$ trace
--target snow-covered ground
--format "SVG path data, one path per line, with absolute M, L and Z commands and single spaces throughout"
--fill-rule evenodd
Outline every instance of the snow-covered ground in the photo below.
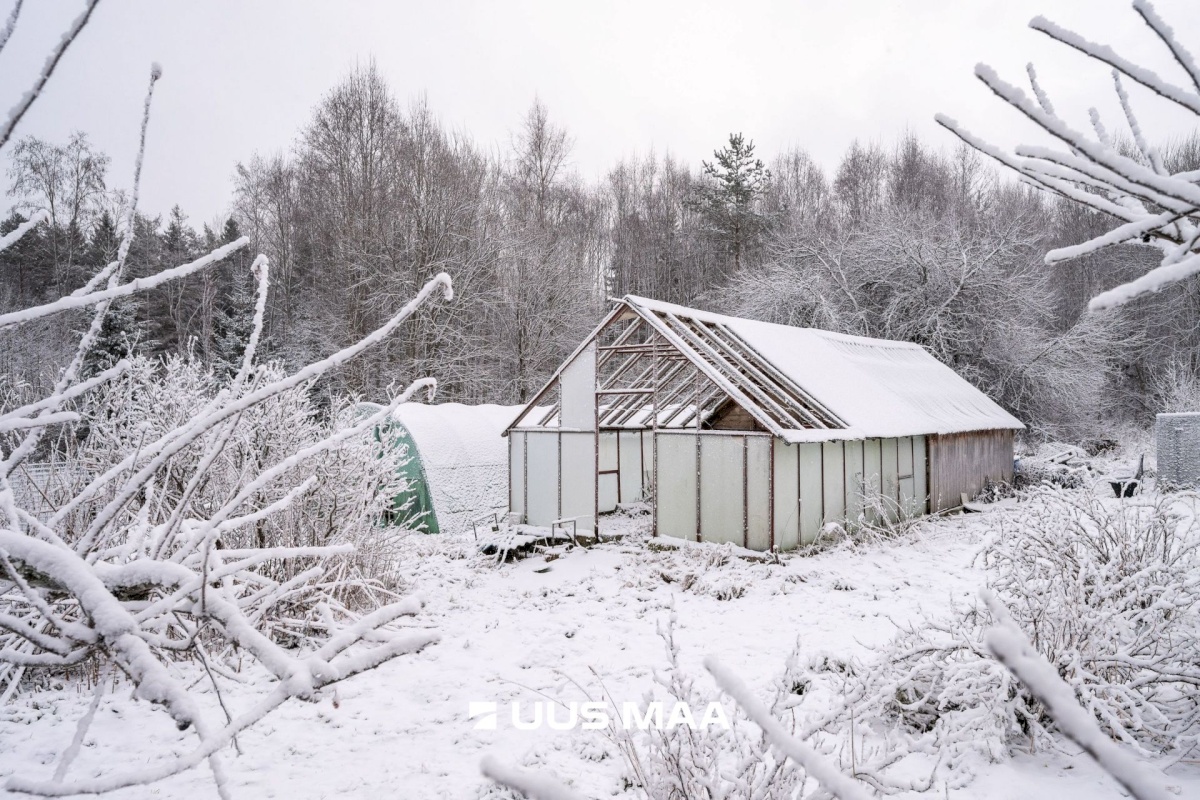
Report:
M 645 545 L 645 518 L 619 520 L 627 538 L 568 553 L 548 563 L 541 555 L 506 565 L 476 554 L 472 538 L 411 536 L 402 569 L 428 605 L 416 623 L 440 630 L 442 642 L 343 684 L 337 693 L 316 704 L 292 703 L 238 739 L 241 755 L 225 752 L 236 796 L 250 798 L 464 798 L 512 796 L 491 788 L 479 774 L 478 761 L 489 752 L 504 761 L 552 772 L 590 797 L 622 797 L 623 762 L 601 731 L 515 730 L 504 712 L 511 701 L 598 699 L 602 686 L 614 701 L 640 701 L 653 686 L 653 671 L 666 665 L 666 650 L 658 632 L 675 612 L 683 665 L 712 687 L 700 661 L 714 654 L 765 694 L 794 648 L 850 656 L 888 639 L 897 625 L 974 598 L 984 579 L 981 570 L 970 562 L 983 537 L 979 514 L 934 521 L 905 542 L 784 558 L 780 564 L 749 562 L 709 545 L 662 550 Z M 24 697 L 0 712 L 0 779 L 15 772 L 48 778 L 91 699 L 91 690 L 73 685 Z M 193 734 L 177 732 L 163 716 L 130 699 L 127 685 L 107 694 L 70 774 L 81 777 L 145 763 L 192 746 Z M 954 795 L 985 800 L 1008 798 L 1120 798 L 1123 793 L 1083 755 L 1026 754 L 983 769 L 977 782 Z M 201 769 L 155 786 L 116 794 L 120 797 L 215 798 L 208 771 Z M 495 730 L 477 730 L 467 711 L 472 701 L 495 701 L 502 710 Z M 1177 776 L 1185 796 L 1200 796 L 1200 770 Z M 246 706 L 256 688 L 252 682 L 225 695 L 230 706 Z M 194 690 L 206 702 L 216 701 L 199 677 Z

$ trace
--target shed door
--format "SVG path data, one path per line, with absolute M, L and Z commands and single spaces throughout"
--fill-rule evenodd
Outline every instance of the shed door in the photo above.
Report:
M 614 432 L 602 432 L 598 434 L 599 446 L 598 473 L 597 477 L 598 491 L 597 495 L 598 513 L 608 513 L 615 510 L 618 502 L 622 500 L 620 496 L 620 467 L 618 457 L 618 434 Z

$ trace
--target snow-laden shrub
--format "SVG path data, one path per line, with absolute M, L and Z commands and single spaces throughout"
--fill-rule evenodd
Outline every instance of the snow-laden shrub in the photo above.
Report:
M 290 595 L 288 604 L 272 609 L 259 624 L 273 628 L 283 617 L 309 615 L 312 592 L 356 610 L 374 608 L 391 598 L 399 588 L 390 573 L 396 530 L 378 524 L 403 482 L 390 458 L 381 458 L 380 446 L 367 434 L 317 452 L 253 491 L 246 502 L 259 508 L 309 478 L 310 489 L 273 514 L 223 534 L 219 546 L 225 549 L 353 545 L 353 554 L 322 561 L 325 577 Z M 304 385 L 273 396 L 243 412 L 233 431 L 213 429 L 157 466 L 151 478 L 152 496 L 127 504 L 116 516 L 116 525 L 168 526 L 151 548 L 154 553 L 171 552 L 187 534 L 185 521 L 170 525 L 182 504 L 202 512 L 218 508 L 243 487 L 247 477 L 257 475 L 271 465 L 332 435 L 352 414 L 350 400 L 337 402 L 327 414 L 320 413 Z M 66 426 L 62 436 L 66 479 L 51 484 L 47 491 L 51 507 L 62 507 L 84 487 L 130 457 L 133 470 L 150 462 L 138 451 L 195 418 L 220 390 L 223 382 L 197 358 L 174 356 L 158 361 L 136 356 L 125 374 L 83 400 L 79 410 L 84 421 Z M 66 541 L 73 546 L 93 516 L 111 501 L 120 487 L 111 483 L 79 505 L 63 520 Z M 266 561 L 255 568 L 259 575 L 281 583 L 291 581 L 316 563 L 310 559 Z M 249 381 L 255 386 L 283 379 L 285 371 L 275 363 L 256 367 Z M 188 485 L 207 459 L 202 480 Z
M 645 707 L 656 700 L 665 700 L 667 709 L 684 702 L 700 724 L 703 712 L 712 703 L 722 703 L 729 726 L 699 724 L 694 728 L 682 725 L 631 731 L 615 723 L 619 712 L 610 706 L 610 726 L 603 732 L 625 762 L 630 788 L 649 800 L 723 800 L 735 797 L 741 800 L 790 800 L 804 783 L 805 773 L 799 766 L 773 750 L 766 735 L 758 729 L 714 687 L 708 689 L 680 664 L 680 648 L 674 637 L 676 621 L 673 613 L 668 624 L 658 629 L 667 649 L 668 667 L 655 671 L 656 692 L 648 692 L 643 699 Z M 775 684 L 771 709 L 783 714 L 792 700 L 792 680 L 787 671 Z
M 452 299 L 450 276 L 439 273 L 380 325 L 338 351 L 289 373 L 255 367 L 270 285 L 269 261 L 261 254 L 250 266 L 256 290 L 240 363 L 217 388 L 198 370 L 179 369 L 175 382 L 138 381 L 138 366 L 123 358 L 97 372 L 94 358 L 106 321 L 125 299 L 202 272 L 250 245 L 244 236 L 190 262 L 131 280 L 125 267 L 134 236 L 141 172 L 153 93 L 163 69 L 154 63 L 145 99 L 133 183 L 116 258 L 70 294 L 40 305 L 0 313 L 0 331 L 34 342 L 46 324 L 65 332 L 64 320 L 83 308 L 89 320 L 60 369 L 31 399 L 0 397 L 0 531 L 0 704 L 19 687 L 24 674 L 94 666 L 93 700 L 50 773 L 42 763 L 8 779 L 5 790 L 36 796 L 98 794 L 155 783 L 206 763 L 223 800 L 231 797 L 222 753 L 248 728 L 290 700 L 316 701 L 326 688 L 438 641 L 437 633 L 402 626 L 422 608 L 419 598 L 393 599 L 358 612 L 346 602 L 367 586 L 345 567 L 355 544 L 329 539 L 346 535 L 336 502 L 317 501 L 329 521 L 328 536 L 285 517 L 309 496 L 363 465 L 337 461 L 417 390 L 436 386 L 434 379 L 419 379 L 377 412 L 320 436 L 293 395 L 387 339 L 435 293 Z M 162 760 L 135 754 L 139 731 L 121 739 L 101 774 L 67 777 L 113 675 L 130 682 L 133 697 L 150 702 L 198 741 Z M 17 489 L 13 479 L 57 434 L 91 452 L 92 464 L 56 505 Z M 63 54 L 90 19 L 97 1 L 91 0 L 59 40 L 35 81 L 0 125 L 0 149 L 44 87 Z M 246 680 L 243 669 L 263 688 L 246 708 L 230 708 L 222 694 L 221 683 Z M 0 239 L 0 252 L 19 240 L 47 217 L 41 212 Z M 129 388 L 123 403 L 88 400 L 115 382 Z M 285 538 L 296 530 L 328 543 L 290 546 Z M 17 4 L 0 39 L 6 39 L 20 16 Z M 294 626 L 284 643 L 278 635 L 283 624 Z M 360 502 L 350 504 L 350 534 Z M 210 687 L 216 704 L 197 698 Z M 190 407 L 180 391 L 199 401 Z
M 1074 691 L 1076 698 L 1109 736 L 1144 754 L 1184 756 L 1195 748 L 1200 728 L 1200 534 L 1196 496 L 1166 496 L 1144 501 L 1116 501 L 1044 487 L 1027 496 L 1017 512 L 992 516 L 990 540 L 980 554 L 988 570 L 990 591 L 1008 608 L 1015 623 Z M 809 672 L 835 710 L 824 730 L 848 745 L 852 721 L 872 720 L 873 733 L 888 745 L 859 755 L 858 774 L 882 789 L 911 788 L 888 768 L 914 753 L 950 787 L 970 781 L 974 759 L 1002 760 L 1015 745 L 1028 749 L 1056 746 L 1055 724 L 1042 704 L 990 654 L 984 633 L 997 622 L 985 607 L 962 608 L 953 618 L 930 620 L 903 630 L 872 659 L 831 670 L 814 663 Z
M 1152 395 L 1156 398 L 1157 412 L 1164 413 L 1190 412 L 1200 410 L 1200 374 L 1186 359 L 1176 358 L 1158 375 L 1151 388 Z

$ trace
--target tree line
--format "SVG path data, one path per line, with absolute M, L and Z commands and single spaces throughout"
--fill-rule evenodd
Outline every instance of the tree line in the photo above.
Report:
M 251 156 L 237 167 L 229 218 L 196 228 L 178 206 L 163 218 L 139 215 L 128 266 L 133 277 L 180 264 L 246 234 L 272 264 L 262 357 L 299 365 L 362 338 L 440 270 L 454 275 L 457 301 L 421 309 L 401 334 L 326 381 L 327 390 L 375 399 L 422 374 L 438 377 L 440 401 L 516 403 L 527 401 L 607 309 L 607 298 L 629 293 L 765 320 L 919 342 L 1027 421 L 1041 435 L 1078 439 L 1117 419 L 1145 421 L 1150 413 L 1200 399 L 1200 285 L 1195 280 L 1102 316 L 1083 313 L 1089 296 L 1145 270 L 1156 257 L 1150 249 L 1128 244 L 1051 267 L 1041 261 L 1046 250 L 1080 241 L 1113 226 L 1107 216 L 1002 177 L 968 147 L 948 152 L 907 134 L 891 145 L 854 142 L 829 175 L 800 148 L 763 160 L 750 139 L 737 132 L 699 166 L 654 152 L 619 160 L 600 181 L 586 182 L 570 166 L 571 137 L 536 100 L 521 118 L 507 146 L 493 151 L 446 127 L 424 99 L 401 104 L 373 63 L 354 69 L 318 103 L 291 150 Z M 27 138 L 14 147 L 9 187 L 15 209 L 0 229 L 9 232 L 35 211 L 46 210 L 49 219 L 0 257 L 0 310 L 41 302 L 73 291 L 115 255 L 124 195 L 108 188 L 108 160 L 79 132 L 62 144 Z M 113 307 L 94 358 L 97 367 L 132 352 L 194 355 L 219 372 L 235 369 L 252 313 L 252 289 L 246 257 L 233 257 L 214 269 Z M 0 375 L 35 384 L 52 379 L 71 332 L 48 327 L 0 347 Z M 1192 136 L 1164 149 L 1172 169 L 1200 167 L 1200 138 Z

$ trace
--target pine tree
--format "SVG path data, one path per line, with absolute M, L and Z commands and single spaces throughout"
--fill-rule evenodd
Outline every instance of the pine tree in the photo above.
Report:
M 136 352 L 144 337 L 142 327 L 138 320 L 137 301 L 131 298 L 122 298 L 110 303 L 97 339 L 84 361 L 84 373 L 91 375 L 110 367 L 122 359 L 131 356 Z M 114 219 L 106 210 L 98 220 L 85 250 L 86 257 L 93 273 L 101 269 L 116 258 L 120 239 Z
M 213 322 L 213 368 L 217 375 L 227 378 L 236 373 L 240 366 L 253 325 L 254 303 L 253 279 L 244 263 L 244 259 L 232 258 L 230 266 L 228 292 L 218 305 Z M 240 238 L 241 234 L 236 222 L 231 217 L 224 226 L 218 246 L 228 244 Z
M 101 267 L 116 259 L 120 243 L 120 239 L 115 220 L 109 212 L 105 209 L 96 223 L 86 251 L 87 263 L 93 267 Z
M 758 209 L 758 200 L 769 187 L 771 175 L 761 160 L 754 156 L 754 142 L 745 140 L 742 134 L 730 134 L 728 146 L 714 152 L 715 163 L 703 161 L 703 178 L 688 205 L 704 217 L 709 234 L 722 244 L 733 259 L 733 269 L 735 273 L 740 270 L 747 255 L 758 244 L 769 225 L 769 218 Z
M 10 292 L 18 306 L 34 304 L 39 297 L 38 287 L 45 284 L 42 266 L 46 261 L 41 256 L 43 249 L 38 241 L 44 237 L 46 225 L 43 223 L 0 253 L 0 287 Z M 28 218 L 14 210 L 7 219 L 0 222 L 0 236 L 10 233 L 26 222 Z
M 88 375 L 93 375 L 112 366 L 122 359 L 134 355 L 137 351 L 140 341 L 138 319 L 132 303 L 123 298 L 111 303 L 104 317 L 99 335 L 86 357 L 84 363 L 84 372 Z

